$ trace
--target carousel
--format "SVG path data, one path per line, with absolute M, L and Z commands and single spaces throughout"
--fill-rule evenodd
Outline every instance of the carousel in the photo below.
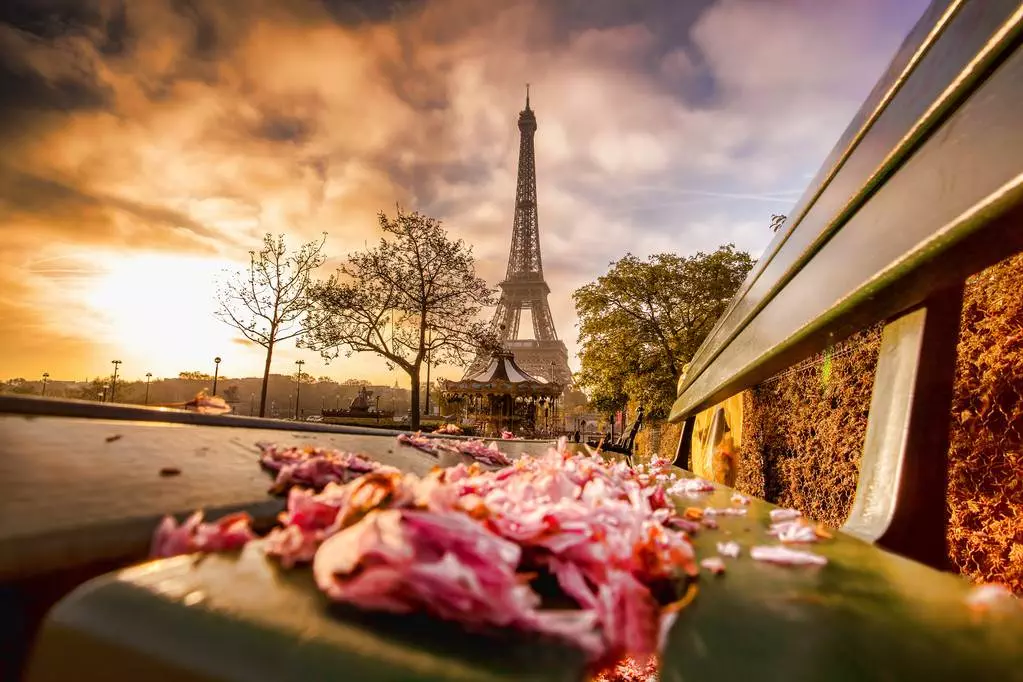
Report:
M 458 405 L 464 421 L 477 427 L 480 436 L 498 437 L 507 431 L 518 437 L 530 438 L 550 435 L 555 428 L 558 401 L 564 389 L 560 384 L 533 377 L 516 364 L 512 352 L 500 350 L 494 352 L 488 366 L 477 374 L 458 381 L 443 381 L 443 394 L 448 403 Z

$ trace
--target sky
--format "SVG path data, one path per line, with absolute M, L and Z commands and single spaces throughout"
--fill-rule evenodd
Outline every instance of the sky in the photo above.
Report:
M 264 353 L 214 317 L 215 280 L 223 270 L 241 267 L 266 232 L 284 233 L 295 246 L 327 231 L 325 278 L 347 253 L 373 245 L 379 237 L 375 215 L 399 205 L 439 218 L 451 234 L 472 244 L 479 274 L 496 286 L 506 267 L 512 224 L 518 143 L 517 117 L 528 81 L 538 122 L 536 154 L 541 245 L 554 322 L 577 368 L 573 290 L 595 279 L 620 257 L 670 251 L 690 255 L 731 242 L 758 257 L 771 238 L 770 215 L 790 211 L 928 3 L 922 0 L 540 0 L 145 0 L 6 0 L 0 7 L 0 376 L 77 380 L 110 374 L 113 358 L 126 378 L 211 369 L 216 355 L 226 376 L 258 376 Z M 325 362 L 288 342 L 275 352 L 273 372 L 292 373 L 299 358 L 312 375 L 408 383 L 370 355 Z M 434 374 L 457 379 L 458 370 L 444 367 Z

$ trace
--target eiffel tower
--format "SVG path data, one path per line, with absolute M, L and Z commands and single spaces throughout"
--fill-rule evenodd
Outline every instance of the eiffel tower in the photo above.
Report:
M 543 275 L 538 222 L 534 140 L 537 124 L 534 112 L 530 107 L 529 89 L 527 84 L 525 109 L 519 113 L 518 126 L 520 133 L 519 162 L 513 227 L 509 259 L 505 280 L 499 283 L 501 295 L 492 323 L 503 348 L 514 353 L 516 363 L 530 374 L 568 386 L 571 382 L 571 371 L 568 365 L 568 353 L 564 342 L 558 339 L 548 302 L 550 290 Z M 531 311 L 534 339 L 519 339 L 520 317 L 523 309 Z M 491 357 L 480 355 L 473 363 L 466 376 L 483 371 Z

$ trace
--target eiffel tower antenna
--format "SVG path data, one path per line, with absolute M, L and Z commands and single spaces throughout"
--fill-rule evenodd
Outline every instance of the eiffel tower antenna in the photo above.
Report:
M 519 113 L 518 126 L 520 133 L 519 161 L 511 243 L 505 280 L 499 283 L 501 295 L 492 323 L 492 329 L 497 334 L 503 348 L 514 353 L 518 364 L 529 373 L 566 385 L 572 381 L 567 361 L 567 347 L 557 336 L 548 301 L 550 289 L 544 279 L 539 234 L 534 139 L 537 128 L 535 112 L 530 108 L 529 83 L 526 87 L 526 108 Z M 534 339 L 519 339 L 520 316 L 523 309 L 531 311 Z M 491 358 L 480 355 L 467 371 L 467 376 L 482 371 Z

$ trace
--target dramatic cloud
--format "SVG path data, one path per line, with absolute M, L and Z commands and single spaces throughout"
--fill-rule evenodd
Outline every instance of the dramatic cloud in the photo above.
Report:
M 329 232 L 327 250 L 335 259 L 376 239 L 375 213 L 401 204 L 436 216 L 475 247 L 482 274 L 495 284 L 504 273 L 510 237 L 518 144 L 515 122 L 528 80 L 539 122 L 537 153 L 541 239 L 555 322 L 573 352 L 576 340 L 570 294 L 625 253 L 696 252 L 730 242 L 758 254 L 770 239 L 769 216 L 790 209 L 922 10 L 926 0 L 653 0 L 623 3 L 616 0 L 415 0 L 387 3 L 364 0 L 153 0 L 148 2 L 17 0 L 0 8 L 0 219 L 5 245 L 0 261 L 0 332 L 6 340 L 0 375 L 81 377 L 105 373 L 116 356 L 129 376 L 204 368 L 219 353 L 233 376 L 259 373 L 259 352 L 211 318 L 213 278 L 224 267 L 238 266 L 265 231 L 284 232 L 295 243 Z M 357 357 L 327 369 L 290 347 L 277 355 L 279 372 L 304 356 L 313 372 L 387 379 L 382 363 Z

